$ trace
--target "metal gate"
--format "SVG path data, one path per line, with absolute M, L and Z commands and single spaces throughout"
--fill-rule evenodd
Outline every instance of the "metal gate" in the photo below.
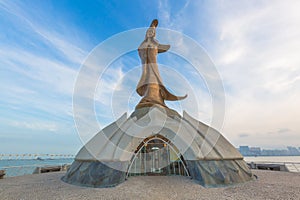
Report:
M 173 145 L 166 139 L 160 136 L 155 136 L 150 138 L 145 139 L 142 143 L 136 150 L 128 169 L 126 177 L 132 176 L 149 175 L 147 176 L 164 175 L 175 175 L 190 176 L 183 158 L 176 147 Z

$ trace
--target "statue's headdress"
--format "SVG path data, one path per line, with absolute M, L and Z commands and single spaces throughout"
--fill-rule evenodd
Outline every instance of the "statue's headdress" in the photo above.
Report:
M 154 19 L 150 25 L 150 26 L 147 31 L 145 37 L 146 39 L 147 37 L 147 33 L 149 30 L 153 30 L 154 32 L 154 38 L 156 34 L 156 30 L 155 30 L 158 25 L 158 20 L 156 19 Z
M 154 19 L 151 24 L 150 27 L 156 28 L 158 25 L 158 20 L 156 19 Z

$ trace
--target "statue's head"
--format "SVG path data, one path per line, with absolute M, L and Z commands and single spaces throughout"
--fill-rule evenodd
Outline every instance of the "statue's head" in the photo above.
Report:
M 158 24 L 158 20 L 156 19 L 154 19 L 151 24 L 146 33 L 146 38 L 154 38 L 156 34 L 156 28 Z
M 154 38 L 156 34 L 155 31 L 156 33 L 155 28 L 150 27 L 150 29 L 149 27 L 146 33 L 146 37 L 149 38 Z

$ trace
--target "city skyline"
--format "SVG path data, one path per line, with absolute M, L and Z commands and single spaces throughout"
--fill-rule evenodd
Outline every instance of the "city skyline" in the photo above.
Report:
M 300 156 L 300 147 L 287 146 L 286 148 L 278 149 L 265 149 L 260 147 L 254 146 L 239 146 L 239 148 L 237 148 L 243 156 Z

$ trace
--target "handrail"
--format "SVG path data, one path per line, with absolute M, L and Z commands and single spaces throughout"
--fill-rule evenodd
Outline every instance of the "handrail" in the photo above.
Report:
M 67 169 L 67 167 L 71 165 L 71 163 L 54 163 L 52 164 L 44 164 L 46 165 L 40 164 L 25 165 L 15 166 L 8 166 L 0 167 L 0 169 L 5 171 L 6 172 L 5 177 L 13 177 L 26 175 L 31 174 L 41 173 L 40 170 L 40 169 L 45 168 L 59 167 L 61 172 Z
M 272 163 L 277 164 L 300 164 L 300 162 L 292 162 L 286 161 L 288 162 L 280 161 L 245 161 L 248 163 L 253 163 L 251 162 L 256 163 L 262 163 L 266 164 L 269 163 L 274 164 Z
M 71 164 L 73 163 L 54 163 L 52 164 L 47 164 L 43 165 L 39 164 L 26 165 L 12 166 L 6 166 L 0 167 L 0 169 L 4 169 L 15 168 L 30 167 L 42 167 L 55 166 L 59 166 L 57 165 L 62 166 Z
M 0 160 L 11 160 L 34 159 L 40 158 L 45 159 L 54 159 L 75 158 L 75 155 L 71 154 L 46 154 L 30 153 L 26 153 L 24 154 L 0 154 Z
M 251 169 L 253 164 L 256 165 L 253 167 L 257 168 L 255 166 L 263 165 L 268 166 L 272 165 L 276 166 L 277 164 L 277 166 L 281 165 L 285 166 L 286 170 L 291 172 L 295 172 L 299 173 L 300 171 L 300 162 L 270 162 L 264 161 L 266 162 L 262 161 L 250 161 L 252 162 L 247 162 L 249 166 L 250 165 L 251 165 Z
M 300 172 L 299 168 L 295 166 L 294 162 L 293 164 L 292 164 L 297 171 L 298 172 Z

